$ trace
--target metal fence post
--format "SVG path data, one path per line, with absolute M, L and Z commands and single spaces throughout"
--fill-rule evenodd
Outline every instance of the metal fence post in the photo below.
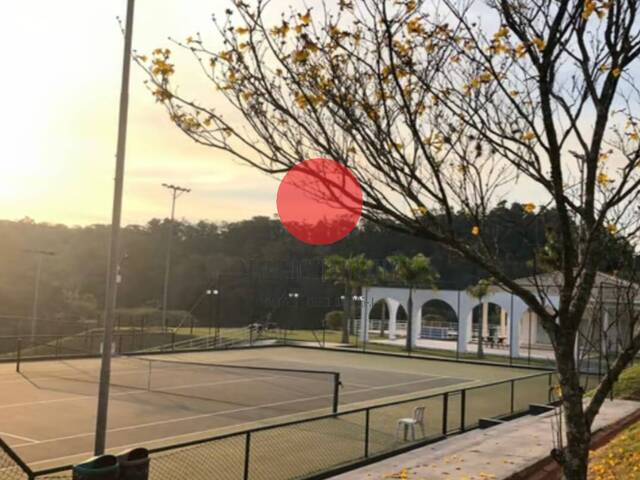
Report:
M 334 381 L 333 404 L 333 413 L 336 414 L 338 413 L 339 403 L 339 391 L 341 384 L 340 377 L 340 373 L 335 373 L 334 376 Z
M 365 411 L 365 441 L 364 439 L 365 445 L 364 454 L 365 458 L 369 458 L 369 447 L 370 425 L 370 410 L 368 407 Z
M 175 330 L 173 330 L 171 336 L 171 350 L 174 351 L 175 349 Z
M 466 401 L 466 390 L 461 390 L 461 403 L 460 424 L 460 431 L 464 432 L 465 430 L 465 423 Z
M 16 372 L 20 372 L 21 353 L 22 351 L 22 340 L 20 337 L 17 339 L 16 352 Z
M 246 433 L 245 440 L 245 449 L 244 470 L 244 474 L 243 476 L 244 480 L 248 480 L 249 478 L 250 455 L 251 436 L 251 432 L 250 431 Z
M 447 436 L 448 426 L 448 405 L 449 395 L 446 391 L 443 395 L 443 411 L 442 432 L 443 436 Z
M 510 413 L 512 414 L 514 413 L 515 401 L 515 381 L 513 378 L 510 383 L 511 384 L 510 401 Z
M 552 401 L 552 373 L 550 372 L 548 376 L 548 402 L 546 403 L 551 403 Z

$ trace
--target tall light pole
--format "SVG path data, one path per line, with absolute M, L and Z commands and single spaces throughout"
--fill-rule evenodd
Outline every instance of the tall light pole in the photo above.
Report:
M 288 297 L 294 301 L 294 316 L 298 318 L 299 312 L 299 300 L 300 294 L 297 292 L 288 292 Z M 290 321 L 286 323 L 285 328 L 284 341 L 286 345 L 288 331 L 290 324 L 289 326 Z
M 101 455 L 105 451 L 111 365 L 111 350 L 116 297 L 117 274 L 119 258 L 119 246 L 126 146 L 128 111 L 130 66 L 132 42 L 134 7 L 134 0 L 127 0 L 127 8 L 121 86 L 115 175 L 111 231 L 105 299 L 104 330 L 103 347 L 98 400 L 94 451 L 96 455 Z
M 209 338 L 211 335 L 211 331 L 214 324 L 214 307 L 213 298 L 215 297 L 219 306 L 219 297 L 220 291 L 217 289 L 207 289 L 206 292 L 207 296 L 209 296 L 209 317 L 210 315 L 209 322 Z M 217 340 L 219 332 L 218 319 L 216 314 L 216 325 L 214 345 L 217 344 Z M 219 307 L 217 310 L 219 311 Z
M 46 256 L 54 256 L 56 252 L 41 250 L 23 250 L 27 253 L 37 255 L 36 273 L 34 291 L 34 295 L 32 308 L 31 329 L 30 335 L 32 344 L 34 343 L 37 327 L 39 295 L 39 290 L 43 258 Z
M 166 331 L 167 325 L 167 308 L 168 294 L 171 260 L 171 254 L 173 235 L 175 212 L 175 204 L 178 197 L 185 193 L 188 193 L 192 190 L 175 185 L 163 183 L 162 186 L 172 191 L 172 199 L 171 214 L 169 230 L 169 234 L 166 257 L 162 307 L 162 326 Z

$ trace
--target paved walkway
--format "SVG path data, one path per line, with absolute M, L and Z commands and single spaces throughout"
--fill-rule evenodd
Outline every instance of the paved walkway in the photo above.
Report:
M 432 445 L 428 446 L 334 477 L 334 480 L 371 480 L 386 479 L 419 480 L 475 480 L 504 479 L 534 464 L 548 455 L 553 446 L 551 425 L 555 417 L 552 411 L 536 417 L 528 416 L 485 430 L 475 430 Z M 617 400 L 605 402 L 594 424 L 594 432 L 615 422 L 640 409 L 640 402 Z

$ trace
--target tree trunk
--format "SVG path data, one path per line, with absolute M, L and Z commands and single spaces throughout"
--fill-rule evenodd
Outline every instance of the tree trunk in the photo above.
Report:
M 580 384 L 580 379 L 574 355 L 574 346 L 575 336 L 569 333 L 558 336 L 556 350 L 558 371 L 562 388 L 562 403 L 564 410 L 564 416 L 566 432 L 566 446 L 562 455 L 563 478 L 567 480 L 586 480 L 588 467 L 589 446 L 591 438 L 591 434 L 584 410 L 583 403 L 584 391 Z
M 412 336 L 413 324 L 413 320 L 412 316 L 413 310 L 412 287 L 410 287 L 409 290 L 408 306 L 407 319 L 406 345 L 406 351 L 411 352 L 413 348 Z
M 351 289 L 349 286 L 345 286 L 344 294 L 343 309 L 342 337 L 341 343 L 345 344 L 349 344 L 350 339 L 349 335 L 350 331 L 351 311 Z

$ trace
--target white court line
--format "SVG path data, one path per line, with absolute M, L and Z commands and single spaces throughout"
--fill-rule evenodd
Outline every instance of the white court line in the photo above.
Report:
M 58 368 L 54 370 L 53 369 L 54 375 L 47 375 L 47 371 L 43 370 L 31 372 L 23 373 L 25 372 L 17 372 L 11 375 L 22 375 L 22 378 L 16 378 L 9 380 L 4 380 L 0 381 L 0 385 L 3 384 L 15 383 L 24 382 L 28 382 L 27 378 L 33 378 L 48 379 L 55 378 L 55 372 L 68 371 L 68 369 L 65 370 L 60 368 Z M 117 376 L 117 374 L 122 373 L 128 374 L 131 373 L 148 372 L 148 368 L 137 368 L 135 369 L 114 370 L 112 373 L 112 376 Z
M 110 397 L 151 394 L 158 394 L 168 390 L 176 390 L 204 386 L 215 386 L 224 384 L 237 383 L 265 379 L 282 378 L 278 376 L 263 377 L 253 377 L 215 382 L 182 385 L 171 387 L 166 387 L 161 390 L 134 390 L 125 392 L 111 393 Z M 79 395 L 55 399 L 0 405 L 0 409 L 16 407 L 21 407 L 33 405 L 55 403 L 66 401 L 94 399 L 97 398 L 97 395 Z M 120 388 L 135 388 L 133 387 L 118 387 Z M 119 385 L 111 385 L 112 388 Z M 69 381 L 78 381 L 69 379 Z
M 191 416 L 158 421 L 126 426 L 107 430 L 108 433 L 132 430 L 143 428 L 169 424 L 236 413 L 247 411 L 274 407 L 289 404 L 325 398 L 331 398 L 334 394 L 327 394 L 325 395 L 315 396 L 277 402 L 242 408 L 213 412 Z M 350 395 L 376 390 L 385 389 L 438 380 L 440 378 L 435 378 L 430 380 L 419 380 L 383 386 L 373 387 L 342 393 L 341 396 Z M 36 445 L 85 437 L 90 436 L 94 436 L 95 432 L 83 433 L 49 439 L 36 442 Z M 35 444 L 18 444 L 13 447 L 17 448 Z M 158 440 L 166 438 L 164 437 Z
M 13 434 L 12 434 L 5 432 L 0 432 L 0 436 L 6 437 L 10 437 L 25 441 L 30 442 L 30 444 L 36 443 L 39 441 L 30 438 Z

